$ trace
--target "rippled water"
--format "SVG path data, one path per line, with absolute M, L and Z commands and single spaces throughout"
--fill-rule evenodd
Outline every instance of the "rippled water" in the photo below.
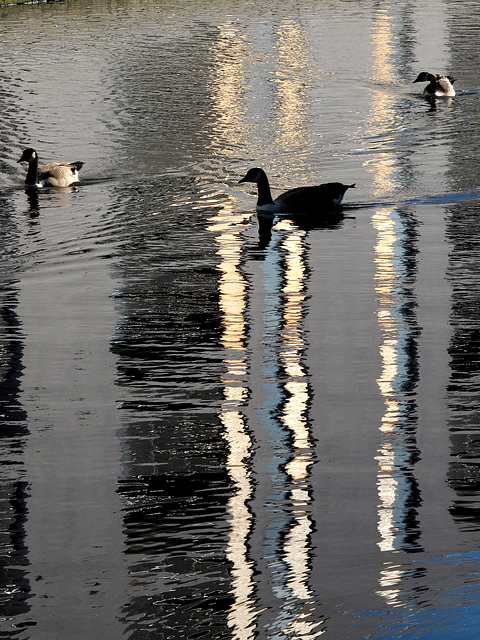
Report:
M 480 88 L 477 39 L 480 7 L 469 2 L 317 2 L 223 3 L 79 0 L 72 2 L 0 7 L 0 283 L 1 462 L 0 467 L 0 634 L 3 639 L 106 638 L 310 639 L 477 638 L 480 621 L 479 384 L 479 150 Z M 266 168 L 275 193 L 292 186 L 334 180 L 357 184 L 347 193 L 343 218 L 326 223 L 293 217 L 256 218 L 254 188 L 237 182 L 252 165 Z M 64 159 L 85 161 L 77 188 L 30 193 L 23 190 L 24 167 L 16 162 L 25 146 L 35 146 L 43 160 Z M 412 81 L 421 70 L 454 74 L 457 97 L 430 103 Z

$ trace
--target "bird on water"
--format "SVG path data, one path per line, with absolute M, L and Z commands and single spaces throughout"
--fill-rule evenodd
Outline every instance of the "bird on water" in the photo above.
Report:
M 272 213 L 327 213 L 338 208 L 342 202 L 345 192 L 350 188 L 354 188 L 355 184 L 346 185 L 339 182 L 326 183 L 314 186 L 304 186 L 291 189 L 281 194 L 276 199 L 272 198 L 269 182 L 265 171 L 260 168 L 252 168 L 247 173 L 238 183 L 251 182 L 257 184 L 258 196 L 256 207 L 257 212 Z
M 45 165 L 39 167 L 39 158 L 37 152 L 32 148 L 28 148 L 23 151 L 22 157 L 16 162 L 28 162 L 28 168 L 26 178 L 24 183 L 26 187 L 40 188 L 47 187 L 66 187 L 71 185 L 72 183 L 79 182 L 79 172 L 84 163 L 82 162 L 55 162 Z
M 421 72 L 413 82 L 415 83 L 420 82 L 428 82 L 428 84 L 423 91 L 423 95 L 431 97 L 452 97 L 456 95 L 453 86 L 455 79 L 451 76 L 436 74 L 435 75 L 427 72 Z

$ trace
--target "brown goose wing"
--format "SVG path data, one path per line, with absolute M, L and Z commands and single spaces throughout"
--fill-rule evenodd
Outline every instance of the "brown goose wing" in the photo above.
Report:
M 47 181 L 52 186 L 67 186 L 78 180 L 77 174 L 83 165 L 82 161 L 73 163 L 65 162 L 58 163 L 54 162 L 39 168 L 38 173 L 38 177 L 40 181 Z

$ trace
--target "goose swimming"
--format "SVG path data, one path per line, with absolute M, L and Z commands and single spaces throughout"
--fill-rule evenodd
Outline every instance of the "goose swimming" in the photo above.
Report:
M 24 186 L 37 188 L 48 187 L 66 187 L 75 182 L 79 182 L 78 174 L 84 163 L 82 162 L 55 162 L 39 167 L 39 160 L 37 152 L 32 148 L 28 148 L 23 151 L 22 157 L 16 162 L 28 162 L 28 168 Z
M 415 83 L 420 82 L 428 82 L 429 84 L 424 88 L 423 95 L 434 97 L 451 97 L 456 95 L 453 86 L 455 79 L 451 76 L 436 74 L 436 75 L 426 72 L 421 72 L 413 82 Z
M 260 168 L 252 168 L 247 173 L 238 183 L 252 182 L 257 184 L 258 196 L 256 207 L 257 212 L 278 213 L 314 213 L 321 212 L 325 213 L 338 207 L 341 203 L 345 193 L 349 188 L 353 188 L 356 184 L 346 185 L 339 182 L 327 183 L 318 185 L 293 188 L 281 194 L 274 201 L 271 195 L 269 182 L 265 171 Z

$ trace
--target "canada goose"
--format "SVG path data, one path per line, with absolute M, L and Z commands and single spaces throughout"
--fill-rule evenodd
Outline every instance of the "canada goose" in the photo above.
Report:
M 413 82 L 426 82 L 430 83 L 425 88 L 422 95 L 437 97 L 447 96 L 448 97 L 455 96 L 455 91 L 453 87 L 455 80 L 452 76 L 448 76 L 437 74 L 436 75 L 426 72 L 421 72 Z
M 23 151 L 22 157 L 16 162 L 28 162 L 29 165 L 25 181 L 25 186 L 38 188 L 47 187 L 66 187 L 75 182 L 79 182 L 78 172 L 83 166 L 84 162 L 72 162 L 74 163 L 63 162 L 59 163 L 55 162 L 44 166 L 38 167 L 38 153 L 32 148 L 28 148 Z
M 297 187 L 280 194 L 274 201 L 272 198 L 268 179 L 264 170 L 260 168 L 251 168 L 239 182 L 252 182 L 257 183 L 258 195 L 256 210 L 260 212 L 306 213 L 327 212 L 339 206 L 347 189 L 355 187 L 355 184 L 347 185 L 338 182 L 321 184 L 316 186 Z

